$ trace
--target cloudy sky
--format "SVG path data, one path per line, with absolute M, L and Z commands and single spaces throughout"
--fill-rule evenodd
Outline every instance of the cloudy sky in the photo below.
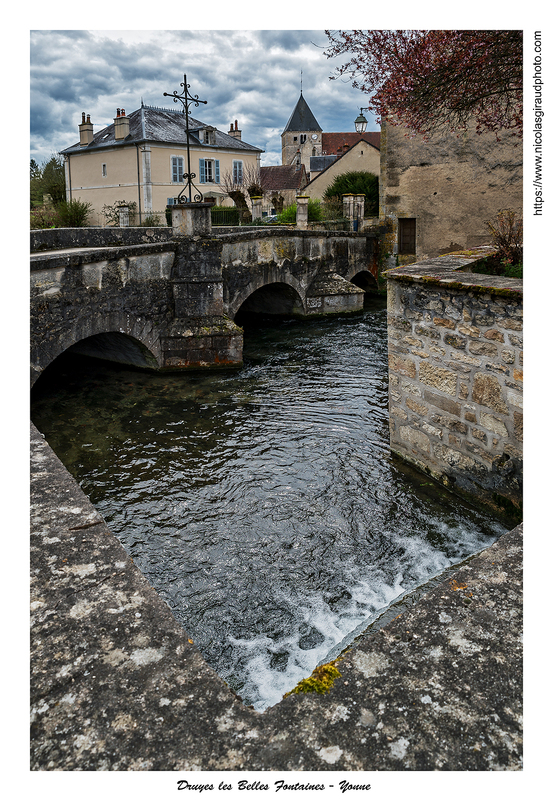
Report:
M 328 79 L 339 62 L 327 58 L 324 53 L 328 40 L 323 30 L 35 30 L 30 33 L 31 155 L 39 163 L 78 140 L 78 126 L 83 111 L 90 115 L 96 132 L 112 122 L 118 107 L 125 108 L 127 114 L 138 108 L 142 99 L 146 105 L 182 108 L 162 93 L 180 90 L 184 72 L 192 93 L 208 103 L 190 111 L 198 118 L 226 132 L 231 122 L 238 120 L 243 140 L 263 149 L 262 165 L 281 164 L 281 134 L 294 108 L 303 84 L 303 94 L 322 129 L 328 131 L 354 131 L 353 122 L 362 106 L 366 106 L 366 97 L 342 79 Z M 366 113 L 370 130 L 378 130 L 374 117 Z

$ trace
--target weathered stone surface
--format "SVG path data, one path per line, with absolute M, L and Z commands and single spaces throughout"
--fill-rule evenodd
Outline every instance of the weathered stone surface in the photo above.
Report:
M 428 364 L 423 362 L 420 366 L 419 371 L 419 377 L 421 382 L 425 384 L 433 387 L 449 395 L 455 396 L 457 389 L 457 376 L 452 372 L 441 367 L 436 366 L 432 364 Z
M 501 537 L 498 542 L 427 588 L 416 602 L 403 602 L 392 608 L 336 662 L 340 674 L 327 694 L 292 694 L 262 714 L 245 707 L 207 664 L 169 610 L 152 589 L 36 429 L 32 428 L 31 579 L 31 770 L 114 771 L 459 771 L 521 770 L 522 757 L 522 526 Z
M 468 348 L 470 352 L 476 355 L 482 355 L 495 356 L 497 353 L 497 347 L 493 343 L 477 342 L 470 342 Z
M 430 453 L 430 442 L 427 435 L 418 430 L 418 429 L 407 426 L 401 426 L 399 430 L 400 436 L 402 440 L 410 445 L 414 446 L 419 450 L 425 453 Z
M 406 405 L 413 411 L 418 414 L 422 416 L 426 415 L 428 411 L 428 407 L 422 404 L 415 401 L 409 397 L 406 401 Z
M 472 400 L 495 411 L 502 413 L 507 413 L 508 409 L 502 398 L 502 390 L 498 379 L 494 376 L 481 373 L 476 373 L 473 384 L 472 393 Z
M 508 432 L 504 422 L 489 414 L 481 412 L 480 417 L 480 424 L 492 432 L 500 436 L 504 437 L 508 436 Z
M 416 375 L 416 367 L 415 362 L 411 359 L 402 358 L 396 355 L 390 354 L 389 363 L 390 370 L 392 370 L 408 377 L 414 378 Z
M 480 275 L 470 272 L 470 262 L 484 255 L 483 247 L 481 252 L 452 254 L 389 270 L 385 274 L 389 283 L 388 312 L 398 329 L 402 318 L 412 329 L 400 340 L 390 335 L 388 343 L 391 371 L 396 359 L 406 358 L 405 348 L 409 347 L 409 358 L 414 361 L 408 386 L 402 381 L 394 389 L 394 403 L 390 410 L 390 440 L 393 451 L 425 470 L 464 497 L 473 496 L 499 513 L 519 508 L 521 503 L 522 468 L 520 459 L 510 459 L 509 474 L 498 463 L 522 434 L 520 418 L 514 416 L 514 409 L 522 409 L 522 337 L 518 332 L 522 327 L 522 281 L 495 276 Z M 413 403 L 413 388 L 421 387 L 423 404 L 428 408 L 425 423 L 408 411 L 421 411 Z M 424 433 L 430 437 L 428 443 L 409 441 L 407 421 L 416 431 L 414 438 Z M 466 400 L 472 404 L 464 419 L 476 426 L 470 430 L 459 418 Z M 460 423 L 452 423 L 442 411 L 458 419 Z M 424 316 L 420 324 L 416 323 L 419 311 Z M 421 343 L 413 346 L 415 336 Z

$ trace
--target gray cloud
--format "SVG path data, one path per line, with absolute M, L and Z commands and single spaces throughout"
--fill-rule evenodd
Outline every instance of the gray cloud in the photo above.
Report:
M 366 97 L 345 82 L 328 80 L 335 64 L 325 57 L 326 36 L 322 30 L 289 30 L 117 31 L 42 30 L 31 32 L 31 156 L 39 161 L 77 141 L 81 112 L 90 114 L 96 132 L 111 123 L 118 107 L 124 107 L 128 113 L 138 108 L 142 99 L 147 104 L 170 107 L 172 99 L 163 97 L 164 92 L 180 91 L 184 72 L 192 93 L 207 101 L 207 105 L 193 110 L 197 117 L 224 130 L 237 118 L 244 140 L 265 150 L 262 164 L 280 164 L 280 135 L 298 99 L 302 79 L 304 96 L 324 131 L 351 131 L 360 106 L 366 105 Z M 378 129 L 371 117 L 369 129 Z

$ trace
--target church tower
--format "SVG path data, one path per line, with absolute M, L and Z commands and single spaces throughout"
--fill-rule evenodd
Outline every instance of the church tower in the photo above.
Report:
M 299 169 L 303 163 L 309 178 L 310 168 L 310 160 L 312 156 L 320 156 L 322 152 L 322 130 L 304 98 L 301 91 L 300 96 L 289 120 L 281 136 L 282 142 L 282 165 L 296 164 Z

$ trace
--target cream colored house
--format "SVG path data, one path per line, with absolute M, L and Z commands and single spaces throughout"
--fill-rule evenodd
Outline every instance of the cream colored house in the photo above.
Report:
M 92 203 L 91 225 L 106 225 L 106 220 L 102 208 L 123 202 L 136 204 L 136 223 L 156 213 L 164 224 L 166 206 L 173 203 L 185 185 L 185 175 L 188 171 L 185 116 L 181 110 L 156 108 L 142 104 L 140 108 L 127 116 L 124 109 L 118 109 L 113 123 L 95 134 L 89 117 L 83 113 L 79 131 L 79 142 L 61 152 L 65 160 L 66 194 L 68 200 L 75 199 Z M 209 125 L 189 116 L 190 172 L 195 174 L 192 198 L 201 194 L 202 199 L 213 198 L 217 204 L 234 205 L 221 185 L 225 173 L 231 173 L 235 183 L 241 183 L 244 168 L 259 169 L 262 150 L 243 141 L 236 121 L 227 134 Z
M 356 144 L 343 150 L 343 154 L 338 156 L 318 173 L 317 168 L 319 161 L 324 162 L 325 157 L 318 159 L 312 159 L 311 176 L 316 175 L 302 190 L 302 194 L 306 195 L 313 199 L 322 199 L 325 191 L 339 175 L 349 172 L 367 171 L 377 176 L 380 176 L 380 150 L 376 145 L 358 137 Z

